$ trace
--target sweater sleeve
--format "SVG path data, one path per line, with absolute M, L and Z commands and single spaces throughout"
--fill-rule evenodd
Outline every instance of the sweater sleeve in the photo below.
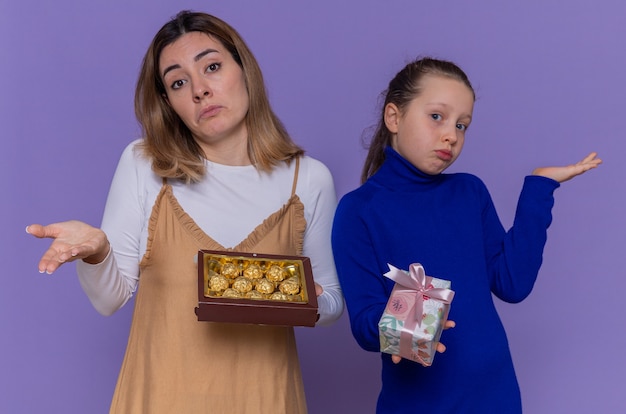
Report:
M 134 143 L 127 147 L 122 155 L 113 178 L 106 204 L 102 224 L 102 229 L 108 237 L 111 247 L 108 257 L 101 263 L 94 265 L 88 264 L 82 261 L 77 261 L 77 272 L 80 283 L 95 309 L 103 315 L 110 315 L 122 307 L 132 296 L 138 283 L 140 254 L 139 245 L 144 213 L 140 199 L 139 165 L 141 161 L 133 150 Z
M 547 240 L 547 230 L 552 220 L 551 210 L 554 203 L 553 192 L 561 185 L 557 182 L 548 178 L 537 176 L 526 176 L 519 199 L 513 225 L 505 234 L 503 230 L 490 199 L 483 213 L 483 217 L 485 236 L 485 246 L 491 289 L 496 296 L 504 301 L 512 303 L 520 302 L 528 296 L 532 290 L 538 274 L 542 261 L 544 247 Z
M 316 326 L 323 326 L 330 325 L 342 315 L 344 308 L 343 296 L 338 279 L 330 243 L 332 223 L 337 202 L 333 179 L 329 170 L 320 162 L 309 158 L 310 162 L 306 176 L 302 177 L 308 188 L 302 192 L 305 209 L 310 211 L 307 213 L 308 221 L 304 237 L 303 254 L 311 259 L 312 268 L 315 281 L 323 288 L 323 293 L 318 298 L 318 311 L 320 316 Z
M 343 197 L 338 206 L 334 221 L 332 235 L 332 245 L 339 278 L 344 294 L 349 315 L 352 333 L 358 344 L 367 351 L 380 352 L 380 346 L 378 328 L 378 322 L 383 313 L 390 292 L 382 275 L 378 270 L 377 255 L 372 242 L 372 235 L 365 219 L 359 212 L 368 204 L 356 198 L 353 193 Z

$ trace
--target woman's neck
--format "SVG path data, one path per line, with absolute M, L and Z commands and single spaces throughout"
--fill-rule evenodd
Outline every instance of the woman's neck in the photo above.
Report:
M 235 137 L 232 137 L 222 140 L 211 142 L 196 140 L 202 149 L 207 160 L 219 164 L 233 166 L 246 166 L 252 164 L 248 152 L 247 137 L 243 137 L 239 138 Z

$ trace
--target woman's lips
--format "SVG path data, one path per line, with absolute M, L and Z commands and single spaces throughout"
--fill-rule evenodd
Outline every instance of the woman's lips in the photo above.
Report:
M 201 110 L 198 116 L 198 119 L 203 119 L 212 117 L 218 114 L 220 111 L 222 107 L 217 105 L 211 105 Z

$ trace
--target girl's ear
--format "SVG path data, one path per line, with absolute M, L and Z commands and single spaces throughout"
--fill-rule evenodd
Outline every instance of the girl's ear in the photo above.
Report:
M 398 126 L 399 120 L 401 115 L 398 107 L 393 103 L 389 103 L 385 106 L 384 113 L 384 121 L 387 128 L 392 134 L 396 134 L 398 131 Z
M 163 92 L 162 97 L 169 106 L 171 107 L 171 105 L 167 96 L 168 95 L 164 93 Z

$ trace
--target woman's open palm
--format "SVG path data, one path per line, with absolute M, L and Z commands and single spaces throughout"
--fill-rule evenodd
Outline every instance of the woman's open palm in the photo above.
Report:
M 40 272 L 52 273 L 64 263 L 73 261 L 79 259 L 85 259 L 86 262 L 93 263 L 99 263 L 105 258 L 109 250 L 109 246 L 107 238 L 104 232 L 81 221 L 72 220 L 70 221 L 56 223 L 44 226 L 39 224 L 33 224 L 25 228 L 27 232 L 38 238 L 49 238 L 54 239 L 48 249 L 43 255 L 38 266 Z

